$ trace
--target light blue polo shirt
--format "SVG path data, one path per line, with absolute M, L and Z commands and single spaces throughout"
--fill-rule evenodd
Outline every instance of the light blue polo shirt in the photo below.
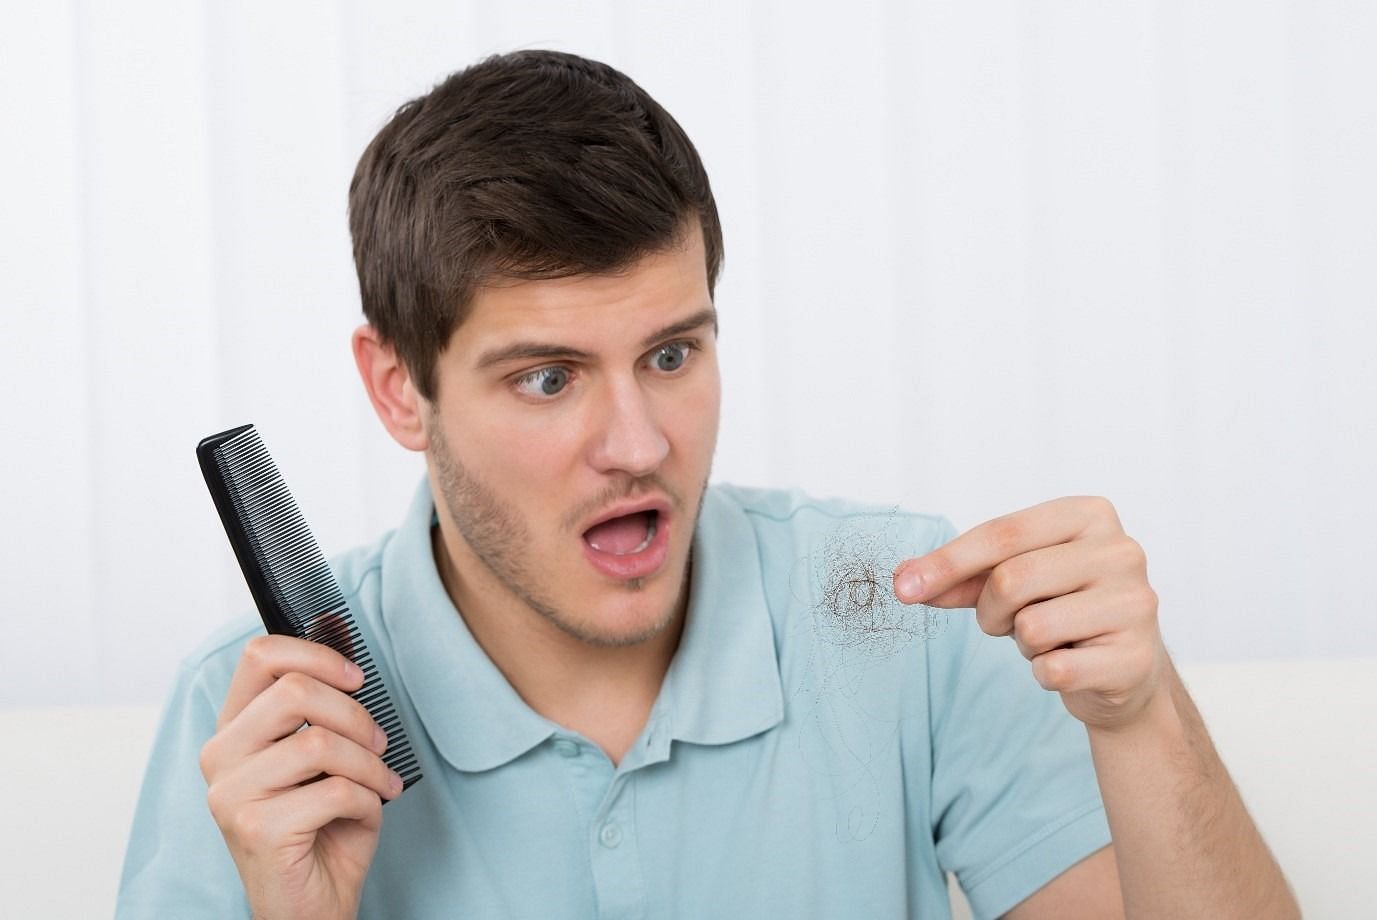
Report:
M 1011 639 L 983 635 L 969 610 L 947 612 L 935 635 L 867 622 L 842 627 L 826 619 L 838 587 L 823 576 L 840 527 L 881 517 L 905 556 L 919 556 L 956 535 L 946 518 L 874 509 L 787 492 L 714 485 L 707 491 L 694 543 L 690 606 L 681 642 L 643 732 L 617 768 L 591 742 L 531 711 L 481 651 L 441 585 L 431 553 L 432 498 L 423 481 L 403 525 L 376 543 L 333 561 L 337 577 L 406 727 L 425 777 L 386 807 L 379 845 L 362 893 L 363 918 L 948 918 L 944 871 L 955 872 L 978 917 L 996 917 L 1110 840 L 1084 729 L 1035 679 Z M 238 875 L 208 808 L 198 762 L 246 640 L 263 631 L 255 616 L 224 630 L 183 661 L 155 742 L 129 841 L 117 910 L 123 918 L 249 917 Z

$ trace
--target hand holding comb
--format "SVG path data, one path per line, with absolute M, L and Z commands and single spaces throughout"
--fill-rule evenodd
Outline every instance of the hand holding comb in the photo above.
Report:
M 331 571 L 308 526 L 254 426 L 245 425 L 202 439 L 196 453 L 206 482 L 267 631 L 323 643 L 346 657 L 364 671 L 364 684 L 352 694 L 388 736 L 383 762 L 403 779 L 403 791 L 423 776 L 392 702 Z

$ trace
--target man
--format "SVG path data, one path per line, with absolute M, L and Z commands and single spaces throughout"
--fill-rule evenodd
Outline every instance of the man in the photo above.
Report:
M 707 485 L 720 411 L 713 292 L 724 252 L 715 204 L 698 155 L 675 121 L 622 73 L 571 55 L 528 50 L 480 62 L 402 107 L 365 151 L 350 189 L 350 218 L 366 323 L 352 339 L 356 364 L 379 419 L 402 447 L 425 452 L 428 474 L 399 530 L 334 562 L 337 575 L 405 725 L 426 777 L 404 794 L 380 758 L 386 740 L 350 693 L 363 678 L 333 650 L 235 623 L 186 659 L 155 746 L 127 856 L 119 907 L 124 916 L 387 917 L 944 917 L 944 871 L 954 871 L 980 917 L 1296 917 L 1295 902 L 1220 763 L 1162 645 L 1144 556 L 1104 499 L 1063 498 L 999 518 L 958 537 L 943 517 L 893 514 L 787 493 Z M 886 599 L 959 609 L 942 635 L 872 646 L 852 642 L 874 620 L 834 621 L 812 573 L 838 533 L 880 521 L 909 557 L 841 611 L 872 612 Z

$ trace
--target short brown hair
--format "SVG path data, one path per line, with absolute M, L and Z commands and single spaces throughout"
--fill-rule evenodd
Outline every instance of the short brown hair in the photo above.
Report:
M 435 364 L 483 283 L 505 278 L 526 280 L 615 271 L 681 242 L 696 216 L 702 229 L 709 291 L 713 292 L 724 255 L 720 225 L 708 178 L 696 150 L 678 123 L 630 78 L 610 66 L 572 54 L 545 50 L 524 50 L 489 57 L 448 77 L 426 94 L 403 104 L 367 147 L 356 168 L 349 190 L 349 219 L 364 314 L 382 338 L 396 348 L 423 397 L 435 399 Z

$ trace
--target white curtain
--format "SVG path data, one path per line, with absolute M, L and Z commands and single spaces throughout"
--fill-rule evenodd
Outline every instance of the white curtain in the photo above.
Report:
M 192 456 L 200 437 L 244 421 L 257 423 L 327 553 L 372 540 L 398 521 L 422 466 L 388 439 L 361 395 L 346 342 L 360 315 L 344 215 L 347 185 L 358 154 L 397 105 L 485 54 L 550 46 L 602 59 L 632 75 L 682 122 L 708 165 L 724 222 L 728 258 L 718 292 L 726 401 L 715 478 L 849 496 L 945 514 L 961 527 L 1068 493 L 1108 495 L 1147 554 L 1168 645 L 1182 659 L 1333 657 L 1376 653 L 1377 318 L 1377 8 L 1362 2 L 963 3 L 631 2 L 31 3 L 0 11 L 0 291 L 4 387 L 1 704 L 160 700 L 180 658 L 225 618 L 252 609 Z

